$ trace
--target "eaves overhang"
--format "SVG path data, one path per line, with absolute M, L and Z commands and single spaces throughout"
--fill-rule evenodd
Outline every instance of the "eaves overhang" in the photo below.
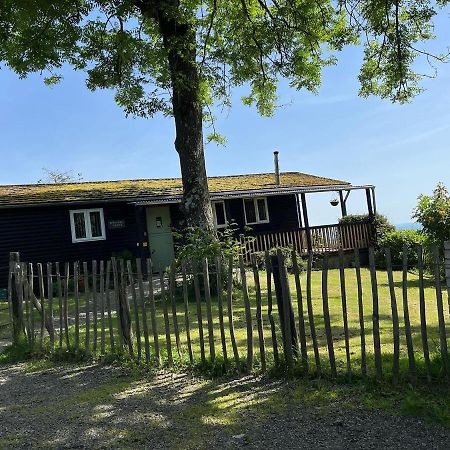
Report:
M 310 193 L 331 192 L 374 189 L 375 185 L 359 185 L 355 186 L 347 184 L 341 184 L 339 185 L 316 186 L 300 187 L 295 187 L 268 189 L 244 190 L 216 192 L 210 193 L 211 200 L 222 200 L 234 198 L 244 198 L 262 196 L 291 195 L 294 194 Z M 174 196 L 156 196 L 152 198 L 138 199 L 132 202 L 130 202 L 138 206 L 146 206 L 162 204 L 174 204 L 182 202 L 182 195 L 176 195 Z

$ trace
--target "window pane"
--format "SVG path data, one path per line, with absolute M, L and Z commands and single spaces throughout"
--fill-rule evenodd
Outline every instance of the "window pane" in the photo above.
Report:
M 216 223 L 219 226 L 226 225 L 226 219 L 225 212 L 224 203 L 219 202 L 214 204 L 215 207 Z
M 253 223 L 257 222 L 256 216 L 255 205 L 253 199 L 245 199 L 244 202 L 246 215 L 246 219 L 247 223 Z
M 75 213 L 74 212 L 73 217 L 75 232 L 75 238 L 77 239 L 81 239 L 86 238 L 86 232 L 85 219 L 84 212 L 80 212 L 82 213 Z
M 101 237 L 102 235 L 101 220 L 99 211 L 93 211 L 95 212 L 90 212 L 91 232 L 91 236 L 94 237 Z
M 266 221 L 267 219 L 267 215 L 265 199 L 258 199 L 257 202 L 258 205 L 259 221 Z

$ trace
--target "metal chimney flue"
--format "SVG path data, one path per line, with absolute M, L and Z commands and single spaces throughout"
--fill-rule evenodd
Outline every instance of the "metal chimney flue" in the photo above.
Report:
M 279 160 L 279 156 L 278 158 L 279 153 L 278 151 L 274 151 L 274 167 L 275 171 L 274 176 L 275 174 L 275 183 L 276 185 L 280 185 L 280 179 Z

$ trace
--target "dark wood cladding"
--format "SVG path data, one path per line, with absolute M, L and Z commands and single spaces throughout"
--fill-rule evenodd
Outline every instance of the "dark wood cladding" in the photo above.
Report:
M 125 202 L 111 203 L 92 203 L 83 207 L 62 205 L 4 209 L 0 209 L 0 287 L 6 286 L 7 278 L 9 251 L 20 251 L 21 261 L 37 263 L 77 261 L 106 260 L 114 253 L 129 251 L 136 257 L 148 258 L 148 248 L 141 244 L 147 241 L 147 228 L 145 214 L 145 207 L 136 207 Z M 252 232 L 268 232 L 299 228 L 296 195 L 267 196 L 269 219 L 268 223 L 250 225 Z M 106 240 L 72 243 L 69 210 L 103 208 L 105 222 Z M 245 219 L 242 198 L 225 200 L 227 218 L 236 222 L 239 226 L 239 232 L 245 232 Z M 178 204 L 170 204 L 172 227 L 179 230 L 183 229 L 183 215 Z M 108 228 L 108 221 L 125 220 L 125 228 Z
M 134 206 L 123 203 L 105 204 L 99 203 L 90 205 L 85 208 L 103 208 L 104 213 L 106 240 L 72 243 L 69 210 L 84 208 L 64 206 L 0 209 L 0 287 L 6 286 L 8 266 L 9 252 L 18 250 L 22 261 L 31 262 L 57 262 L 76 261 L 105 260 L 111 257 L 112 253 L 128 250 L 135 256 L 141 256 L 137 244 L 138 239 L 137 216 Z M 125 228 L 109 229 L 108 220 L 125 220 Z
M 267 223 L 248 225 L 253 232 L 267 232 L 290 229 L 295 229 L 299 227 L 297 208 L 297 202 L 296 195 L 290 195 L 268 196 L 267 200 L 269 216 L 269 222 Z M 226 200 L 225 203 L 228 221 L 232 220 L 238 224 L 241 231 L 245 229 L 245 222 L 243 198 Z

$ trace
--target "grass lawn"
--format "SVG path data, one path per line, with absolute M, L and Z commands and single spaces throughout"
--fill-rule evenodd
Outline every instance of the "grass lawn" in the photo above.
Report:
M 341 372 L 345 372 L 345 352 L 339 270 L 329 270 L 329 304 L 336 361 Z M 393 350 L 393 341 L 390 296 L 386 273 L 378 270 L 379 309 L 381 341 L 384 371 L 389 375 Z M 360 333 L 355 272 L 351 268 L 346 270 L 347 305 L 352 369 L 356 374 L 360 369 Z M 323 316 L 321 285 L 321 271 L 314 271 L 312 275 L 312 298 L 315 323 L 320 355 L 323 359 L 322 370 L 328 370 L 326 339 Z M 420 328 L 418 278 L 415 274 L 409 274 L 408 289 L 408 297 L 415 355 L 418 366 L 423 363 Z M 429 347 L 432 358 L 439 353 L 439 341 L 435 291 L 430 280 L 425 281 L 425 294 Z M 373 372 L 372 301 L 369 270 L 362 269 L 366 345 L 369 372 Z M 233 300 L 235 333 L 241 358 L 246 359 L 246 339 L 245 312 L 242 294 L 239 290 L 235 290 Z M 187 361 L 187 353 L 183 299 L 177 300 L 177 315 L 181 336 L 181 359 L 177 354 L 173 329 L 173 319 L 170 305 L 169 310 L 173 353 L 175 360 Z M 405 373 L 407 369 L 405 338 L 404 334 L 401 283 L 401 272 L 394 272 L 394 277 L 400 323 L 401 367 Z M 266 275 L 262 271 L 260 275 L 263 303 L 264 336 L 269 367 L 273 360 L 273 355 L 270 326 L 267 316 Z M 190 295 L 189 302 L 191 337 L 193 345 L 194 359 L 200 361 L 200 347 L 195 298 Z M 252 273 L 248 272 L 248 280 L 253 319 L 255 367 L 259 368 L 259 344 L 255 317 L 256 313 L 255 293 Z M 164 359 L 166 347 L 163 310 L 161 298 L 156 296 L 157 326 L 161 351 Z M 301 274 L 303 301 L 310 367 L 314 368 L 314 360 L 306 303 L 306 283 L 305 274 Z M 218 314 L 217 296 L 213 291 L 212 296 L 214 328 L 214 339 L 217 357 L 222 355 Z M 202 312 L 206 355 L 208 358 L 209 352 L 206 303 L 202 301 Z M 232 360 L 233 356 L 228 325 L 225 292 L 224 303 L 225 324 L 228 358 Z M 297 322 L 297 308 L 294 276 L 290 275 L 290 284 L 294 310 Z M 154 354 L 153 335 L 151 330 L 150 309 L 147 301 L 146 306 L 152 355 Z M 274 313 L 277 326 L 279 347 L 282 354 L 281 333 L 274 300 Z M 54 318 L 58 318 L 58 300 L 54 299 Z M 69 307 L 70 315 L 74 316 L 74 302 L 71 298 Z M 80 297 L 80 312 L 85 312 L 84 297 Z M 80 338 L 80 346 L 84 348 L 84 331 L 82 328 Z M 447 296 L 444 292 L 444 310 L 447 318 Z M 114 317 L 115 338 L 117 346 L 117 323 Z M 106 328 L 107 350 L 109 346 L 109 334 Z M 142 322 L 141 324 L 141 341 L 144 342 Z M 100 332 L 99 330 L 97 348 L 100 349 Z M 90 337 L 92 341 L 93 332 L 91 328 Z M 71 336 L 73 344 L 73 326 Z M 36 313 L 36 330 L 38 318 Z

